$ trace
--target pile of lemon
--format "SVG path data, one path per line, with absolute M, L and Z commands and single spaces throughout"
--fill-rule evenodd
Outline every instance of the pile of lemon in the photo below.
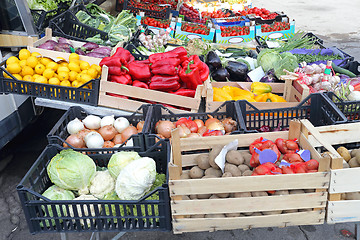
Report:
M 91 65 L 85 61 L 79 60 L 79 55 L 75 53 L 71 53 L 69 57 L 69 62 L 62 58 L 59 57 L 60 61 L 56 62 L 49 58 L 42 56 L 36 52 L 31 53 L 28 49 L 21 49 L 19 53 L 19 58 L 13 56 L 7 59 L 6 64 L 6 70 L 13 75 L 16 79 L 26 81 L 70 87 L 78 87 L 91 80 L 100 77 L 101 73 L 101 67 L 95 63 Z M 91 88 L 90 83 L 83 88 Z M 5 72 L 3 77 L 10 78 Z

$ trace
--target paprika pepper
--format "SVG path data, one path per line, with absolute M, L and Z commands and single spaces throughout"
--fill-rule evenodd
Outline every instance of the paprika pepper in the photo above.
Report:
M 286 102 L 286 100 L 282 97 L 272 93 L 263 93 L 265 94 L 261 94 L 255 97 L 255 101 L 260 102 Z
M 209 78 L 210 71 L 209 68 L 206 63 L 202 62 L 201 61 L 202 65 L 202 70 L 200 70 L 200 77 L 203 83 L 205 81 Z
M 196 90 L 181 88 L 175 92 L 171 92 L 174 94 L 182 96 L 191 97 L 193 97 L 191 98 L 195 97 Z
M 131 76 L 133 78 L 140 81 L 144 81 L 146 82 L 150 80 L 151 76 L 150 69 L 149 65 L 142 63 L 138 61 L 134 61 L 129 64 L 128 65 L 129 73 Z
M 132 84 L 133 86 L 142 88 L 149 89 L 148 83 L 147 85 L 145 82 L 142 82 L 138 80 L 134 80 Z
M 191 55 L 189 58 L 182 63 L 182 67 L 185 68 L 190 64 L 188 63 L 192 61 L 192 64 L 190 65 L 190 69 L 193 69 L 198 68 L 200 72 L 200 69 L 201 71 L 203 67 L 202 63 L 203 63 L 200 59 L 198 55 Z
M 197 67 L 192 69 L 191 70 L 190 65 L 194 63 L 193 61 L 190 61 L 187 66 L 187 67 L 182 68 L 179 73 L 180 79 L 186 84 L 187 88 L 191 89 L 196 90 L 197 86 L 198 85 L 202 84 L 202 80 L 201 82 L 199 71 Z
M 232 100 L 232 98 L 230 94 L 225 91 L 221 88 L 219 88 L 213 87 L 213 101 L 218 101 L 223 102 Z
M 272 87 L 268 84 L 261 82 L 253 82 L 251 85 L 251 92 L 252 92 L 256 95 L 258 95 L 271 92 L 272 91 Z
M 110 57 L 115 57 L 115 58 L 117 57 L 122 59 L 128 63 L 129 63 L 135 60 L 134 56 L 132 56 L 132 54 L 127 50 L 121 47 L 119 47 L 115 50 L 117 51 Z
M 164 65 L 154 68 L 152 68 L 151 72 L 155 75 L 160 75 L 158 74 L 165 75 L 173 76 L 178 74 L 178 68 L 172 65 Z
M 155 90 L 163 91 L 167 92 L 174 91 L 178 90 L 180 88 L 179 77 L 177 76 L 168 76 L 156 75 L 152 77 L 149 86 L 150 89 Z
M 117 75 L 119 76 L 127 74 L 127 72 L 130 70 L 124 66 L 119 67 L 115 66 L 111 66 L 109 67 L 108 68 L 108 74 L 111 75 Z
M 160 60 L 162 60 L 168 58 L 179 58 L 181 63 L 181 58 L 186 57 L 187 53 L 186 49 L 182 47 L 178 47 L 170 51 L 162 53 L 158 53 L 152 54 L 149 56 L 149 61 L 153 64 Z
M 165 58 L 167 59 L 163 59 L 156 62 L 151 65 L 151 69 L 157 68 L 162 66 L 165 65 L 179 66 L 180 64 L 180 60 L 177 58 Z
M 115 82 L 122 84 L 128 85 L 132 83 L 132 80 L 130 75 L 129 74 L 125 74 L 120 76 L 118 75 L 109 75 L 110 81 Z

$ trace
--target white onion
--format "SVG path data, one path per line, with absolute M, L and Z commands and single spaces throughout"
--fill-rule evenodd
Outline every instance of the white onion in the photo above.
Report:
M 114 126 L 116 130 L 120 133 L 125 129 L 130 126 L 130 125 L 129 121 L 125 118 L 124 117 L 121 117 L 117 118 L 114 122 Z
M 86 135 L 84 139 L 85 141 L 86 146 L 89 148 L 102 148 L 104 144 L 104 140 L 100 134 L 96 132 L 92 131 Z
M 70 121 L 67 125 L 67 130 L 69 133 L 70 134 L 75 134 L 84 129 L 85 128 L 83 123 L 77 118 L 73 119 L 75 120 Z
M 109 125 L 113 126 L 114 124 L 115 118 L 114 120 L 114 115 L 108 115 L 110 116 L 106 116 L 101 119 L 100 126 L 102 127 L 108 125 Z
M 83 122 L 88 129 L 98 129 L 100 128 L 101 118 L 97 116 L 93 115 L 88 115 L 83 121 Z

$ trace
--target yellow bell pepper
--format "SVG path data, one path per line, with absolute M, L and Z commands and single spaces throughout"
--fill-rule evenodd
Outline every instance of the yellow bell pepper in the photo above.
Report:
M 231 95 L 222 89 L 220 88 L 215 88 L 214 86 L 213 91 L 213 101 L 218 101 L 222 102 L 227 101 L 233 100 L 232 99 Z
M 237 96 L 234 98 L 232 99 L 236 101 L 241 100 L 247 100 L 249 102 L 256 102 L 255 99 L 247 96 Z
M 261 94 L 255 97 L 255 101 L 260 102 L 286 102 L 286 100 L 282 97 L 272 93 L 263 93 L 265 94 Z
M 272 91 L 272 87 L 268 84 L 260 82 L 253 82 L 251 85 L 251 92 L 255 94 L 256 95 L 258 95 L 266 93 L 270 93 Z

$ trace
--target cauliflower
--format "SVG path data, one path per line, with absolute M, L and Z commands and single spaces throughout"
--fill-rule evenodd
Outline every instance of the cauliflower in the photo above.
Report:
M 91 204 L 88 206 L 84 204 L 83 205 L 77 204 L 76 207 L 77 211 L 78 215 L 77 217 L 84 217 L 84 218 L 88 217 L 92 217 L 96 216 L 95 209 L 93 204 Z M 82 195 L 78 197 L 73 199 L 74 200 L 98 200 L 97 198 L 92 195 Z M 75 206 L 70 205 L 69 212 L 71 217 L 75 217 L 74 211 L 73 207 L 74 209 Z M 91 224 L 91 220 L 90 219 L 86 219 L 86 223 L 89 228 Z M 85 219 L 80 219 L 80 223 L 83 227 L 85 225 L 84 220 Z M 98 204 L 99 213 L 101 210 L 101 206 L 102 205 Z M 73 220 L 74 222 L 76 221 L 74 220 Z M 95 220 L 92 221 L 95 222 Z M 90 213 L 89 211 L 90 209 Z
M 104 170 L 106 171 L 98 171 L 95 173 L 95 177 L 91 180 L 89 189 L 91 194 L 97 198 L 100 199 L 104 199 L 105 195 L 115 190 L 115 181 L 110 174 L 108 170 Z

